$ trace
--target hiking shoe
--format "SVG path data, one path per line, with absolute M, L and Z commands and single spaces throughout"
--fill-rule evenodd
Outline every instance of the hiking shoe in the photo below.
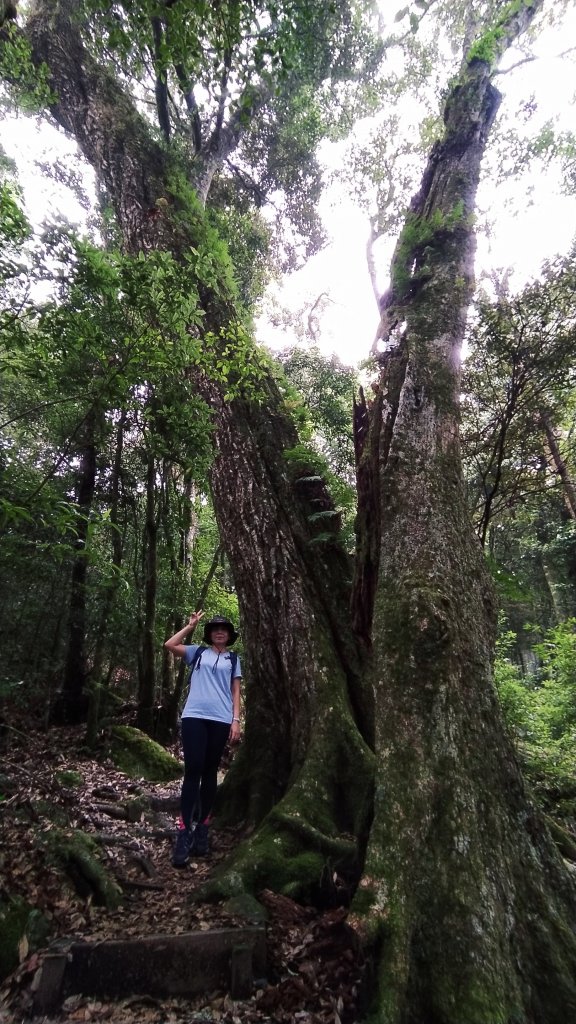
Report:
M 183 828 L 178 829 L 172 856 L 172 865 L 175 867 L 184 867 L 190 857 L 193 841 L 193 834 L 190 829 Z
M 204 856 L 208 855 L 210 849 L 209 838 L 209 832 L 208 825 L 202 823 L 198 823 L 195 828 L 193 842 L 193 852 L 199 856 Z

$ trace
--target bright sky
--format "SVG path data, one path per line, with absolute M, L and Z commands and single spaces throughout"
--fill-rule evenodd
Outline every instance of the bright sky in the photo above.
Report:
M 320 211 L 332 243 L 301 269 L 270 289 L 269 302 L 297 310 L 303 307 L 311 308 L 322 292 L 329 295 L 321 318 L 318 342 L 325 354 L 336 352 L 344 363 L 356 364 L 368 356 L 378 323 L 378 315 L 366 265 L 367 215 L 336 184 L 326 190 Z M 513 285 L 517 287 L 536 274 L 543 260 L 568 249 L 576 229 L 576 196 L 562 196 L 556 168 L 545 171 L 537 164 L 520 180 L 495 186 L 493 171 L 486 176 L 479 193 L 479 221 L 491 220 L 490 238 L 481 234 L 478 241 L 477 275 L 495 268 L 514 267 Z M 40 157 L 51 162 L 59 159 L 64 166 L 76 148 L 55 130 L 23 117 L 6 119 L 2 127 L 2 145 L 8 155 L 16 159 L 29 217 L 34 224 L 62 213 L 72 222 L 82 226 L 86 215 L 65 186 L 39 174 L 36 162 Z M 546 32 L 538 42 L 539 61 L 524 64 L 496 81 L 504 96 L 500 117 L 514 116 L 519 104 L 533 93 L 538 107 L 528 127 L 538 126 L 562 114 L 565 128 L 573 122 L 574 54 L 561 60 L 555 56 L 566 49 L 566 40 L 576 39 L 576 11 L 560 32 Z M 293 336 L 272 327 L 264 314 L 259 322 L 259 340 L 276 348 L 293 343 Z M 395 235 L 377 243 L 379 287 L 385 291 L 390 260 L 396 239 Z M 327 146 L 325 155 L 332 166 L 340 160 L 338 148 Z

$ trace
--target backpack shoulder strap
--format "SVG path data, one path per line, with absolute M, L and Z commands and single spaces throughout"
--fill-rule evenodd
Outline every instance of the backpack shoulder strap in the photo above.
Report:
M 236 675 L 236 669 L 238 660 L 238 656 L 236 652 L 232 651 L 230 652 L 231 664 L 231 683 Z
M 203 653 L 207 649 L 204 645 L 200 645 L 196 651 L 190 664 L 190 673 L 192 673 L 199 664 Z

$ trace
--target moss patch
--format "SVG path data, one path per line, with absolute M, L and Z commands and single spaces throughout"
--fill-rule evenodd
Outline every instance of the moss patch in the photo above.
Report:
M 247 893 L 241 894 L 230 898 L 224 905 L 225 910 L 236 917 L 239 917 L 251 924 L 258 925 L 263 925 L 269 920 L 269 914 L 266 908 L 256 899 L 251 895 Z
M 109 909 L 116 909 L 123 900 L 123 893 L 115 880 L 111 877 L 100 859 L 100 847 L 88 834 L 79 831 L 65 832 L 54 828 L 46 836 L 46 847 L 48 857 L 65 870 L 79 895 L 84 898 L 91 896 L 97 905 L 105 906 Z
M 515 16 L 524 8 L 531 9 L 534 5 L 534 0 L 513 0 L 501 13 L 494 26 L 486 31 L 471 47 L 467 54 L 466 58 L 469 64 L 474 60 L 484 61 L 488 66 L 492 67 L 500 57 L 502 48 L 506 40 L 506 30 Z
M 41 913 L 20 898 L 0 903 L 0 981 L 17 968 L 20 958 L 19 948 L 22 941 L 26 941 L 28 949 L 36 949 L 45 942 L 50 930 L 50 926 L 47 920 Z
M 325 884 L 327 865 L 327 856 L 319 851 L 299 850 L 299 842 L 280 825 L 278 831 L 268 823 L 261 827 L 257 834 L 242 847 L 232 861 L 216 872 L 210 881 L 196 890 L 191 898 L 195 900 L 213 900 L 230 899 L 245 893 L 255 893 L 265 887 L 296 900 L 306 903 L 322 902 L 322 895 Z
M 111 731 L 111 744 L 110 755 L 117 768 L 132 778 L 143 778 L 151 782 L 166 782 L 182 777 L 182 764 L 160 745 L 138 729 L 125 726 L 114 726 Z
M 82 785 L 84 780 L 82 775 L 80 772 L 72 770 L 61 770 L 56 772 L 55 773 L 54 778 L 57 783 L 63 787 L 74 788 Z

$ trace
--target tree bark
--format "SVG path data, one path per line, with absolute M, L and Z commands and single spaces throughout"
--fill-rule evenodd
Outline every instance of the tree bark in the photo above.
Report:
M 89 748 L 96 746 L 100 716 L 105 654 L 108 641 L 108 626 L 118 592 L 120 573 L 123 557 L 124 542 L 119 527 L 120 488 L 126 419 L 126 414 L 122 411 L 116 432 L 116 440 L 110 485 L 110 534 L 112 575 L 104 588 L 102 607 L 98 621 L 97 631 L 91 675 L 91 687 L 86 734 L 86 744 Z
M 68 641 L 60 707 L 56 711 L 56 717 L 72 721 L 83 720 L 87 711 L 87 699 L 84 694 L 84 685 L 87 673 L 86 658 L 86 588 L 87 572 L 86 549 L 89 521 L 96 481 L 96 447 L 95 442 L 96 416 L 93 411 L 87 418 L 84 427 L 84 442 L 81 450 L 76 503 L 77 511 L 75 553 L 71 576 L 69 607 Z
M 353 902 L 352 922 L 376 963 L 374 1021 L 401 1024 L 487 1024 L 495 1022 L 561 1022 L 576 1012 L 576 960 L 574 887 L 542 819 L 525 790 L 510 741 L 500 719 L 491 673 L 497 613 L 491 583 L 467 513 L 458 439 L 459 353 L 472 286 L 473 235 L 472 218 L 482 156 L 499 98 L 491 83 L 491 67 L 486 60 L 468 59 L 446 102 L 444 139 L 433 150 L 394 256 L 391 289 L 383 299 L 382 337 L 395 342 L 396 378 L 385 365 L 379 385 L 385 401 L 372 407 L 371 433 L 379 439 L 377 457 L 368 445 L 363 459 L 380 470 L 370 476 L 372 486 L 360 491 L 362 517 L 379 507 L 378 578 L 374 592 L 372 661 L 369 675 L 375 696 L 376 781 L 372 823 L 362 877 Z M 369 604 L 366 567 L 373 563 L 370 544 L 365 542 L 355 588 L 355 604 Z
M 156 462 L 153 452 L 149 451 L 147 456 L 145 524 L 142 550 L 144 589 L 144 609 L 141 656 L 139 660 L 139 676 L 137 726 L 151 735 L 154 735 L 154 712 L 156 692 L 156 641 L 155 637 L 157 582 L 157 543 L 158 529 L 156 505 Z
M 569 472 L 568 467 L 561 454 L 559 445 L 549 416 L 545 410 L 540 410 L 540 420 L 545 436 L 548 455 L 548 461 L 551 468 L 560 478 L 563 489 L 565 503 L 571 519 L 576 521 L 576 488 Z
M 198 520 L 193 508 L 194 482 L 188 474 L 185 478 L 178 517 L 181 522 L 177 557 L 171 558 L 171 563 L 174 595 L 172 611 L 168 619 L 166 633 L 171 635 L 181 629 L 184 623 L 185 616 L 182 612 L 184 598 L 189 594 L 192 585 L 193 549 L 198 529 Z M 160 716 L 156 729 L 156 738 L 161 742 L 168 742 L 176 736 L 178 725 L 178 713 L 181 705 L 186 673 L 186 667 L 182 661 L 175 667 L 173 658 L 168 650 L 162 649 L 162 706 Z M 207 578 L 203 584 L 199 598 L 195 605 L 196 609 L 202 608 L 209 585 L 217 566 L 217 558 L 221 557 L 222 549 L 218 546 Z M 166 499 L 164 516 L 166 520 L 164 530 L 167 537 L 171 529 L 168 501 Z M 176 493 L 176 477 L 172 481 Z M 170 535 L 170 550 L 174 546 Z

